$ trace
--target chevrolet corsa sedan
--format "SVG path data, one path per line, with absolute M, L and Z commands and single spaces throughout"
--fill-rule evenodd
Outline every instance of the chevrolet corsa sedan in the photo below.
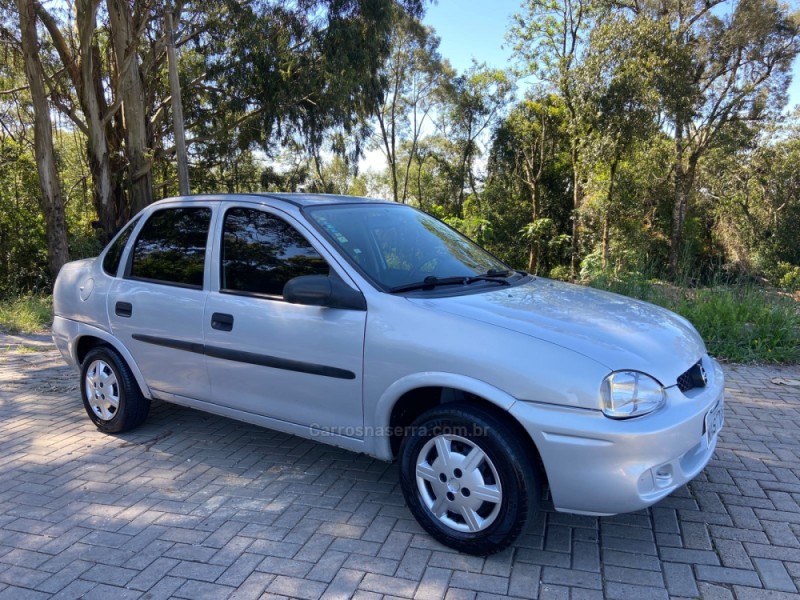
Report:
M 82 402 L 99 430 L 117 434 L 142 424 L 152 399 L 168 401 L 399 462 L 401 488 L 412 514 L 433 537 L 458 550 L 485 556 L 511 544 L 537 509 L 544 485 L 548 485 L 556 510 L 589 515 L 607 515 L 646 508 L 698 475 L 715 449 L 724 414 L 723 374 L 689 321 L 656 306 L 605 292 L 536 277 L 511 268 L 441 222 L 413 208 L 390 202 L 358 198 L 303 194 L 198 195 L 159 201 L 137 215 L 97 258 L 68 263 L 57 278 L 54 295 L 54 340 L 66 360 L 80 370 Z

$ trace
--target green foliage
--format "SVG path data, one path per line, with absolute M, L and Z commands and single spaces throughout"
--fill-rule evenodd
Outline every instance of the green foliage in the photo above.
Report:
M 12 333 L 30 333 L 42 331 L 52 323 L 52 297 L 40 295 L 25 295 L 0 301 L 0 330 Z
M 660 305 L 685 317 L 697 328 L 712 355 L 731 362 L 747 363 L 751 362 L 792 363 L 800 361 L 800 303 L 790 298 L 753 285 L 721 286 L 702 288 L 679 287 L 649 280 L 642 277 L 631 277 L 624 279 L 601 278 L 592 281 L 590 285 Z
M 0 137 L 0 216 L 0 298 L 4 298 L 26 291 L 46 289 L 49 283 L 47 264 L 45 225 L 38 203 L 40 192 L 35 161 L 31 151 L 8 137 Z
M 771 283 L 788 291 L 792 292 L 800 290 L 800 266 L 794 265 L 784 261 L 780 261 L 767 271 Z
M 559 265 L 550 270 L 548 277 L 551 279 L 554 279 L 562 281 L 571 281 L 570 268 L 565 265 Z

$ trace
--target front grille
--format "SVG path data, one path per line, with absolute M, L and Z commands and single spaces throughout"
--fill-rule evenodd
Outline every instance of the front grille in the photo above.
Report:
M 686 392 L 692 389 L 705 387 L 707 383 L 707 376 L 701 361 L 698 361 L 689 369 L 678 377 L 677 384 L 681 392 Z

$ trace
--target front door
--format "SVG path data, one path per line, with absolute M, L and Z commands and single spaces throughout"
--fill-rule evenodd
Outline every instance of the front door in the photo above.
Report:
M 220 405 L 297 424 L 319 428 L 350 437 L 363 437 L 362 376 L 365 311 L 289 304 L 282 299 L 283 286 L 292 277 L 311 274 L 328 274 L 331 268 L 320 253 L 288 218 L 265 209 L 230 205 L 217 229 L 220 238 L 219 285 L 208 294 L 204 324 L 207 361 L 214 401 Z

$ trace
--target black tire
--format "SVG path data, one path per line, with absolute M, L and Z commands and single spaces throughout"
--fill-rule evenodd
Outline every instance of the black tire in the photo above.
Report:
M 122 357 L 111 347 L 103 345 L 94 348 L 88 352 L 81 365 L 81 381 L 80 386 L 83 403 L 87 413 L 99 430 L 108 433 L 118 433 L 130 430 L 141 424 L 146 418 L 149 411 L 150 402 L 142 393 L 130 369 Z
M 414 422 L 400 449 L 400 480 L 403 493 L 410 510 L 422 527 L 441 543 L 463 552 L 483 556 L 498 552 L 513 543 L 538 508 L 540 489 L 534 458 L 519 438 L 517 431 L 489 411 L 476 406 L 459 403 L 448 403 L 429 410 Z M 442 444 L 445 458 L 440 459 L 438 444 Z M 476 447 L 480 453 L 471 454 Z

